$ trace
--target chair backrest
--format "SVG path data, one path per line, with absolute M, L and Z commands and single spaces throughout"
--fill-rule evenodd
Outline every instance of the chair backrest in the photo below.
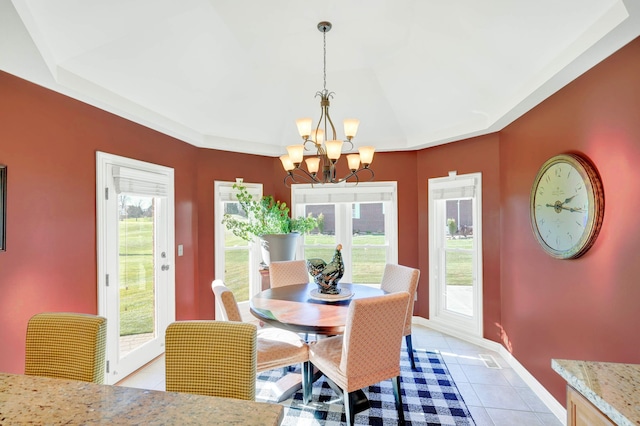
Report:
M 342 354 L 340 364 L 340 370 L 348 379 L 350 389 L 358 389 L 400 375 L 400 356 L 404 324 L 409 296 L 408 292 L 399 292 L 375 297 L 353 300 L 349 306 L 345 331 L 343 337 Z
M 405 321 L 404 335 L 411 334 L 411 326 L 414 307 L 415 296 L 418 284 L 420 274 L 420 270 L 401 265 L 393 264 L 386 264 L 381 284 L 381 289 L 389 293 L 402 292 L 409 292 L 410 298 Z
M 270 287 L 275 288 L 290 285 L 308 283 L 310 280 L 305 260 L 295 260 L 293 261 L 285 261 L 271 262 L 269 266 L 269 271 Z
M 38 313 L 28 320 L 26 337 L 25 374 L 29 375 L 78 380 L 97 383 L 104 383 L 105 365 L 106 335 L 106 318 L 94 315 L 77 313 L 51 313 Z
M 165 347 L 166 391 L 184 392 L 196 394 L 250 400 L 255 400 L 256 384 L 256 340 L 257 328 L 254 324 L 207 320 L 195 321 L 177 321 L 169 325 L 166 332 Z
M 216 303 L 218 303 L 223 316 L 223 320 L 230 321 L 241 322 L 242 320 L 239 308 L 233 292 L 227 288 L 222 280 L 217 279 L 212 282 L 212 290 L 215 296 Z

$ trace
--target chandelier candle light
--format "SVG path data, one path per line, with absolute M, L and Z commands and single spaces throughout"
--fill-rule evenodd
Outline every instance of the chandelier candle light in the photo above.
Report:
M 357 183 L 361 180 L 361 173 L 367 171 L 369 181 L 373 179 L 374 173 L 370 166 L 373 159 L 375 148 L 371 146 L 363 146 L 359 148 L 359 154 L 350 154 L 346 155 L 350 173 L 341 178 L 336 178 L 336 164 L 342 153 L 343 145 L 348 144 L 350 150 L 354 148 L 353 139 L 358 131 L 359 119 L 344 119 L 344 128 L 346 140 L 337 140 L 336 130 L 329 114 L 330 99 L 335 94 L 326 90 L 326 33 L 333 27 L 330 22 L 322 21 L 317 26 L 318 30 L 323 33 L 324 66 L 323 71 L 323 90 L 316 92 L 316 97 L 321 97 L 321 115 L 314 131 L 312 127 L 312 118 L 304 118 L 296 120 L 297 128 L 303 140 L 302 144 L 287 146 L 288 154 L 279 157 L 287 174 L 284 181 L 287 186 L 291 183 L 339 183 L 354 177 Z M 307 171 L 301 167 L 304 151 L 314 149 L 316 154 L 305 159 Z M 325 140 L 329 135 L 333 135 L 331 140 Z M 319 174 L 320 167 L 323 173 Z

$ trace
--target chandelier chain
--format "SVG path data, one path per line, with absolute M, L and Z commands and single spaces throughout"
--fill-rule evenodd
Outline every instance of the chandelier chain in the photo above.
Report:
M 326 91 L 326 31 L 323 31 L 323 59 L 323 87 L 325 93 Z

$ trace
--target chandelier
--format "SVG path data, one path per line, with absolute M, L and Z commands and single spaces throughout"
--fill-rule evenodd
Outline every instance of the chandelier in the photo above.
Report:
M 303 118 L 296 120 L 298 131 L 303 140 L 302 144 L 286 146 L 288 154 L 280 156 L 283 167 L 287 173 L 284 180 L 286 186 L 292 183 L 309 183 L 313 184 L 340 183 L 352 178 L 357 182 L 361 181 L 363 174 L 367 181 L 372 180 L 375 172 L 369 168 L 374 156 L 375 146 L 363 146 L 359 148 L 359 154 L 346 154 L 349 172 L 339 179 L 336 175 L 336 165 L 344 147 L 349 151 L 354 148 L 353 139 L 356 135 L 360 120 L 354 119 L 344 119 L 344 129 L 346 140 L 339 140 L 336 135 L 335 127 L 329 113 L 330 99 L 334 97 L 334 92 L 329 92 L 326 88 L 326 33 L 333 27 L 330 22 L 322 21 L 317 26 L 318 30 L 323 33 L 323 51 L 324 55 L 323 78 L 323 90 L 316 92 L 315 97 L 320 97 L 321 115 L 313 130 L 311 118 Z M 304 150 L 309 151 L 315 151 L 315 155 L 310 155 L 305 159 L 306 171 L 302 166 Z

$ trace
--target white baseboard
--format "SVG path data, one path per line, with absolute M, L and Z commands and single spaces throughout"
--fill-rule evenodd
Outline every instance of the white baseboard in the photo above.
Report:
M 462 331 L 450 329 L 421 317 L 413 316 L 413 323 L 417 324 L 460 339 L 470 343 L 498 353 L 507 363 L 522 379 L 558 419 L 562 424 L 566 424 L 566 408 L 555 399 L 540 383 L 535 377 L 524 368 L 512 354 L 507 351 L 505 347 L 498 343 L 487 339 L 462 332 Z

